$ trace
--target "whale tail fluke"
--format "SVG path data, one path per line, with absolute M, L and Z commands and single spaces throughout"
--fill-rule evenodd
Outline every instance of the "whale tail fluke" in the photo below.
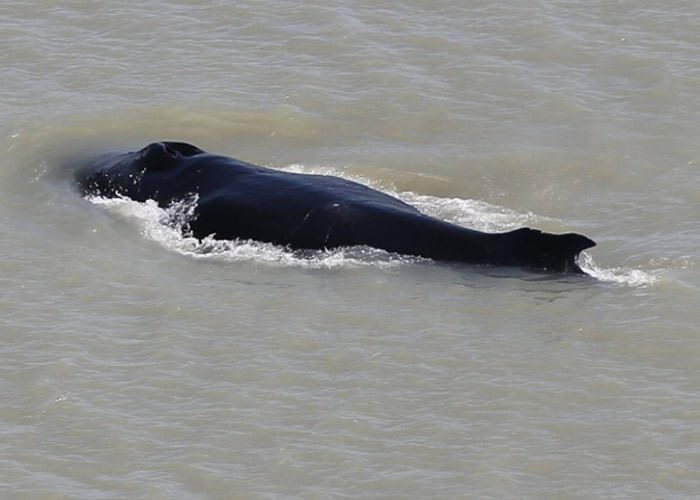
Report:
M 580 252 L 596 245 L 594 241 L 583 235 L 575 233 L 553 234 L 530 228 L 522 228 L 503 234 L 504 238 L 503 251 L 502 255 L 506 263 L 558 272 L 568 272 L 580 274 L 585 274 L 576 262 Z

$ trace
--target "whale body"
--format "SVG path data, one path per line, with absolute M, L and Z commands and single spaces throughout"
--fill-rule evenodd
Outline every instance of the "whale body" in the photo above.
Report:
M 362 245 L 400 254 L 419 256 L 439 261 L 505 266 L 515 266 L 557 272 L 583 273 L 576 261 L 580 252 L 596 245 L 589 237 L 574 233 L 553 234 L 530 228 L 498 233 L 487 233 L 463 227 L 422 213 L 414 207 L 390 195 L 355 182 L 334 176 L 293 173 L 266 168 L 225 156 L 208 153 L 190 144 L 179 142 L 155 142 L 138 151 L 102 155 L 90 161 L 76 172 L 75 181 L 84 196 L 125 197 L 141 202 L 151 199 L 164 209 L 176 202 L 191 198 L 196 200 L 193 217 L 184 230 L 196 238 L 239 239 L 267 242 L 295 249 L 327 249 Z

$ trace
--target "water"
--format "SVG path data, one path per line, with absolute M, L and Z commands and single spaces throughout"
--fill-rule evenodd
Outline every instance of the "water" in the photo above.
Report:
M 692 498 L 700 491 L 700 315 L 699 217 L 700 41 L 696 3 L 612 2 L 346 2 L 243 1 L 239 2 L 7 2 L 0 6 L 2 89 L 0 96 L 0 238 L 1 330 L 0 484 L 5 498 Z M 427 212 L 467 226 L 494 231 L 529 225 L 552 231 L 579 231 L 599 242 L 583 259 L 592 278 L 554 276 L 511 269 L 448 266 L 360 248 L 300 255 L 267 244 L 194 242 L 165 227 L 161 209 L 124 200 L 81 200 L 70 182 L 74 159 L 96 152 L 138 147 L 158 139 L 185 140 L 210 151 L 277 168 L 344 176 L 396 195 Z

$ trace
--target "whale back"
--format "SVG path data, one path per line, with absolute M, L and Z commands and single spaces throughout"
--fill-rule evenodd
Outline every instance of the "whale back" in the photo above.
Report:
M 511 265 L 560 272 L 584 273 L 576 262 L 580 252 L 596 244 L 581 234 L 552 234 L 529 228 L 503 233 L 487 233 L 463 227 L 422 213 L 416 208 L 395 197 L 364 185 L 340 177 L 286 172 L 259 166 L 225 156 L 209 154 L 190 144 L 179 142 L 156 142 L 136 151 L 101 156 L 76 171 L 75 178 L 84 196 L 125 197 L 138 201 L 155 200 L 163 209 L 180 200 L 196 199 L 195 212 L 184 231 L 199 239 L 212 235 L 218 239 L 251 239 L 301 249 L 319 249 L 363 245 L 397 253 L 427 257 L 435 260 L 490 265 Z

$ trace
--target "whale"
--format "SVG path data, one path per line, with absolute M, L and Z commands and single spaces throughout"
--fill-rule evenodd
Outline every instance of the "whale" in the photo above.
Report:
M 275 244 L 294 250 L 320 250 L 359 246 L 370 247 L 392 253 L 425 258 L 440 262 L 495 266 L 512 266 L 549 272 L 584 274 L 578 263 L 579 253 L 596 245 L 594 241 L 579 233 L 551 234 L 528 226 L 505 232 L 483 232 L 446 221 L 423 213 L 413 206 L 391 195 L 356 182 L 335 176 L 287 172 L 260 166 L 223 155 L 212 154 L 185 142 L 162 141 L 149 144 L 139 150 L 98 155 L 76 168 L 74 177 L 79 191 L 85 197 L 128 198 L 138 202 L 153 200 L 162 208 L 187 200 L 194 200 L 193 214 L 182 229 L 185 234 L 200 239 L 210 237 L 221 240 L 251 240 Z

